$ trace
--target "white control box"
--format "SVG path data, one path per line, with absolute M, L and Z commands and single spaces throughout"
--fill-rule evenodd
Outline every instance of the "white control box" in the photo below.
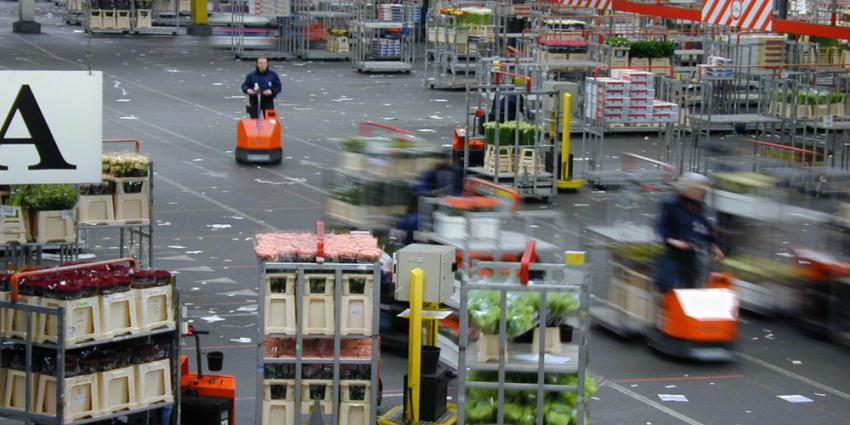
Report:
M 446 246 L 419 244 L 411 244 L 394 253 L 395 299 L 399 301 L 410 301 L 410 271 L 420 267 L 424 272 L 425 279 L 423 303 L 441 303 L 450 298 L 454 292 L 455 248 Z

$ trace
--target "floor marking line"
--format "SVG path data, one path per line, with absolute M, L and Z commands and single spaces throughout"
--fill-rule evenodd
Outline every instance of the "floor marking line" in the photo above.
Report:
M 671 416 L 689 425 L 706 425 L 698 421 L 674 410 L 644 396 L 619 385 L 611 381 L 605 381 L 604 385 L 609 387 L 621 393 Z
M 685 377 L 683 376 L 661 377 L 653 378 L 641 378 L 619 379 L 611 380 L 608 382 L 612 382 L 620 384 L 631 383 L 669 382 L 703 381 L 708 380 L 740 379 L 746 376 L 742 374 L 730 374 L 728 375 L 714 375 Z
M 164 133 L 177 137 L 221 155 L 221 151 L 204 143 L 192 138 L 165 128 L 141 118 L 138 118 L 136 121 Z M 297 178 L 292 177 L 274 170 L 267 167 L 255 167 L 261 170 L 283 178 L 297 180 Z M 321 188 L 315 186 L 304 181 L 300 181 L 295 184 L 304 186 L 325 195 L 330 195 L 327 191 Z M 170 146 L 179 146 L 166 140 L 161 137 L 148 133 L 153 137 L 157 138 Z M 111 110 L 119 114 L 125 114 L 124 112 L 108 106 L 104 106 L 105 109 Z M 140 131 L 144 131 L 130 126 L 126 123 L 120 123 L 120 124 Z M 311 201 L 321 205 L 321 203 L 306 197 L 304 199 L 310 199 Z
M 223 203 L 183 185 L 158 173 L 156 177 L 168 183 L 209 202 L 221 208 L 243 217 L 263 227 L 272 231 L 278 231 L 277 228 L 267 223 L 228 205 Z
M 137 121 L 155 129 L 189 141 L 194 144 L 211 150 L 215 152 L 220 153 L 219 151 L 198 141 L 163 128 L 142 119 L 138 119 Z M 132 130 L 145 134 L 170 146 L 180 147 L 180 145 L 173 143 L 162 137 L 150 132 L 131 125 L 125 122 L 118 122 L 118 124 Z M 322 207 L 323 203 L 298 193 L 281 187 L 280 189 L 285 192 L 301 198 Z M 326 195 L 329 193 L 304 181 L 296 183 L 314 190 Z M 261 170 L 268 172 L 287 179 L 293 179 L 293 178 L 261 166 Z M 108 106 L 104 108 L 120 113 L 123 113 Z M 221 158 L 207 158 L 213 161 L 221 161 Z M 198 153 L 182 147 L 186 151 L 194 154 Z
M 846 400 L 850 401 L 850 394 L 844 392 L 800 375 L 742 352 L 738 352 L 734 353 L 739 357 L 756 365 L 766 368 L 790 378 L 801 382 L 829 393 Z

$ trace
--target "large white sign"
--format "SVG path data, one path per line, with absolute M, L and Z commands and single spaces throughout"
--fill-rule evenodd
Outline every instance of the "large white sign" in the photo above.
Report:
M 0 71 L 0 185 L 11 184 L 68 183 L 91 183 L 101 181 L 102 127 L 102 72 L 72 71 Z

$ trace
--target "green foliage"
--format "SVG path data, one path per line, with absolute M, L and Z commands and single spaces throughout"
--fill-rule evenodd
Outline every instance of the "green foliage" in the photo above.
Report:
M 6 204 L 10 206 L 22 207 L 24 204 L 26 192 L 26 186 L 12 186 L 9 198 Z
M 73 209 L 77 202 L 77 190 L 75 186 L 67 184 L 46 184 L 42 185 L 34 185 L 28 186 L 23 198 L 23 204 L 32 209 L 45 211 L 56 210 L 66 210 Z
M 631 43 L 630 52 L 630 57 L 641 58 L 668 58 L 673 56 L 676 46 L 674 42 L 669 41 L 647 40 L 642 40 Z
M 518 142 L 520 146 L 533 146 L 535 143 L 535 134 L 542 134 L 544 130 L 540 125 L 536 127 L 526 122 L 518 122 L 512 120 L 498 124 L 499 132 L 499 146 L 513 146 L 517 141 L 517 130 L 519 133 L 519 138 Z M 487 144 L 492 145 L 496 145 L 496 128 L 497 122 L 491 121 L 484 124 L 485 138 Z
M 631 42 L 627 37 L 619 36 L 610 37 L 605 40 L 605 44 L 614 47 L 630 47 Z

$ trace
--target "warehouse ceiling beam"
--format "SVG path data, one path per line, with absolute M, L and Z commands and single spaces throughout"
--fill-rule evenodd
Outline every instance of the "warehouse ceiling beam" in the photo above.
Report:
M 633 13 L 642 15 L 672 19 L 687 20 L 701 22 L 701 13 L 699 9 L 691 9 L 653 4 L 641 3 L 625 0 L 613 0 L 613 10 L 616 11 Z M 785 19 L 773 19 L 773 33 L 785 33 L 850 40 L 850 27 L 809 23 Z

